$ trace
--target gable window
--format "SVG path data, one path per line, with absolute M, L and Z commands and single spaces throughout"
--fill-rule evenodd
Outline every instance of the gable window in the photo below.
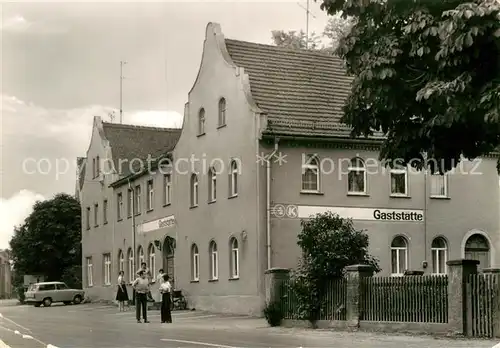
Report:
M 111 285 L 111 256 L 109 253 L 103 255 L 104 277 L 104 284 L 107 285 Z
M 132 248 L 129 248 L 128 251 L 127 255 L 128 257 L 128 278 L 130 283 L 134 281 L 135 277 L 134 258 L 134 256 Z
M 138 184 L 135 188 L 135 198 L 134 213 L 136 214 L 140 214 L 141 212 L 141 186 L 139 185 Z
M 130 217 L 132 216 L 132 212 L 134 203 L 133 198 L 133 192 L 130 188 L 127 192 L 128 198 L 127 212 L 127 216 Z
M 198 135 L 202 135 L 205 134 L 205 110 L 202 108 L 201 108 L 198 115 Z
M 89 230 L 90 228 L 90 213 L 91 215 L 90 210 L 91 210 L 90 207 L 87 207 L 86 210 L 86 229 Z
M 99 177 L 101 171 L 100 168 L 100 158 L 98 155 L 96 158 L 96 177 Z
M 171 204 L 171 184 L 172 186 L 171 179 L 171 174 L 165 174 L 164 177 L 164 189 L 163 204 L 166 205 Z
M 92 257 L 88 257 L 86 258 L 87 274 L 87 285 L 88 287 L 92 287 L 93 285 L 93 268 Z
M 191 271 L 191 276 L 193 281 L 199 281 L 199 252 L 198 248 L 196 244 L 193 244 L 191 248 L 191 260 L 192 264 Z
M 124 254 L 122 250 L 119 250 L 118 255 L 118 263 L 119 261 L 118 268 L 119 272 L 121 272 L 125 270 L 125 261 Z
M 230 276 L 233 280 L 239 278 L 239 252 L 238 243 L 237 239 L 233 237 L 233 238 L 230 239 L 230 243 L 229 244 L 231 252 L 230 257 Z
M 153 276 L 156 275 L 156 263 L 155 246 L 152 244 L 150 244 L 148 248 L 149 267 L 150 271 Z
M 218 108 L 218 126 L 220 127 L 226 125 L 226 102 L 225 98 L 221 98 L 219 101 Z
M 96 159 L 97 158 L 93 158 L 92 171 L 92 176 L 93 174 L 92 178 L 95 179 L 97 177 L 96 172 L 97 174 Z
M 107 224 L 108 222 L 107 214 L 108 206 L 108 201 L 106 198 L 103 202 L 103 224 Z
M 123 195 L 122 193 L 118 193 L 117 196 L 117 220 L 119 220 L 123 219 Z
M 365 166 L 364 161 L 360 158 L 356 157 L 356 158 L 351 159 L 350 164 L 348 168 L 348 194 L 366 194 L 366 185 L 367 175 Z
M 198 206 L 198 188 L 199 190 L 198 183 L 198 179 L 196 174 L 192 174 L 191 177 L 190 181 L 191 199 L 191 207 L 195 207 Z
M 390 172 L 391 188 L 391 196 L 408 196 L 408 173 L 406 168 L 401 166 L 394 167 L 396 168 L 391 168 Z
M 391 272 L 393 276 L 402 276 L 408 268 L 408 246 L 407 242 L 405 238 L 401 236 L 396 236 L 393 240 L 391 244 Z
M 215 241 L 211 241 L 209 247 L 210 263 L 209 261 L 210 267 L 210 274 L 211 280 L 218 280 L 218 256 L 217 245 Z
M 238 195 L 238 181 L 239 169 L 236 160 L 232 160 L 230 163 L 229 192 L 230 197 L 233 197 Z
M 215 202 L 216 200 L 216 173 L 214 168 L 213 167 L 209 169 L 208 176 L 208 180 L 209 194 L 208 201 L 211 202 Z
M 447 250 L 447 244 L 443 237 L 438 237 L 433 240 L 431 248 L 432 258 L 432 274 L 446 274 Z
M 98 204 L 95 204 L 94 207 L 94 227 L 98 227 L 98 208 L 99 210 Z
M 434 175 L 430 175 L 430 196 L 436 198 L 444 198 L 448 197 L 448 175 L 446 174 L 440 175 L 442 174 L 432 174 Z
M 303 164 L 302 169 L 302 192 L 319 192 L 319 163 L 318 159 L 316 155 L 307 155 L 307 161 Z
M 147 183 L 147 190 L 148 194 L 147 199 L 147 210 L 153 210 L 154 206 L 154 193 L 153 180 L 149 180 Z

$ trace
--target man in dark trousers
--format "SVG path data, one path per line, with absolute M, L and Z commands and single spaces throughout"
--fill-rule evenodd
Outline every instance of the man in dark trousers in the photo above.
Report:
M 150 323 L 147 319 L 147 300 L 148 302 L 147 296 L 150 290 L 150 284 L 149 280 L 144 271 L 139 271 L 139 277 L 133 282 L 132 287 L 134 288 L 136 295 L 136 318 L 138 323 L 141 323 L 141 308 L 142 310 L 142 316 L 144 320 L 144 323 Z
M 171 295 L 172 289 L 171 285 L 169 281 L 169 277 L 166 273 L 163 276 L 163 282 L 160 286 L 159 290 L 162 296 L 161 309 L 161 323 L 172 323 L 171 308 Z

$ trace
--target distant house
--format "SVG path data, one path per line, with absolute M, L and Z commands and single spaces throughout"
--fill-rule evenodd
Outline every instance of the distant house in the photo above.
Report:
M 0 250 L 0 299 L 6 298 L 10 298 L 12 295 L 12 282 L 11 280 L 12 276 L 10 260 L 10 256 L 8 250 Z

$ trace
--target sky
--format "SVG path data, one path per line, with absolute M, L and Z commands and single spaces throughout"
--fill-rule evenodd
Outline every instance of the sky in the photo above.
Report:
M 23 223 L 37 200 L 47 199 L 60 192 L 75 193 L 76 157 L 85 155 L 89 144 L 93 117 L 100 116 L 106 121 L 110 121 L 109 115 L 115 111 L 115 123 L 120 99 L 120 61 L 126 61 L 124 68 L 123 95 L 124 123 L 168 127 L 181 127 L 183 107 L 197 74 L 201 58 L 205 29 L 208 22 L 218 22 L 227 38 L 271 44 L 271 30 L 295 30 L 306 29 L 306 1 L 201 1 L 170 1 L 141 3 L 137 2 L 27 2 L 3 3 L 0 7 L 1 78 L 0 131 L 0 249 L 7 248 L 15 226 Z M 311 1 L 310 31 L 322 32 L 329 17 L 319 9 L 319 4 Z M 64 173 L 57 175 L 56 162 Z

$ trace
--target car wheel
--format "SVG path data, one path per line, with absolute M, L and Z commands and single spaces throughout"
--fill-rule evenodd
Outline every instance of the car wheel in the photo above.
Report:
M 52 299 L 50 298 L 45 298 L 43 301 L 44 308 L 45 307 L 50 307 L 52 303 Z
M 40 307 L 41 305 L 41 303 L 36 303 L 35 302 L 34 307 Z
M 80 304 L 82 301 L 82 297 L 80 295 L 76 295 L 73 300 L 73 303 L 76 304 Z

